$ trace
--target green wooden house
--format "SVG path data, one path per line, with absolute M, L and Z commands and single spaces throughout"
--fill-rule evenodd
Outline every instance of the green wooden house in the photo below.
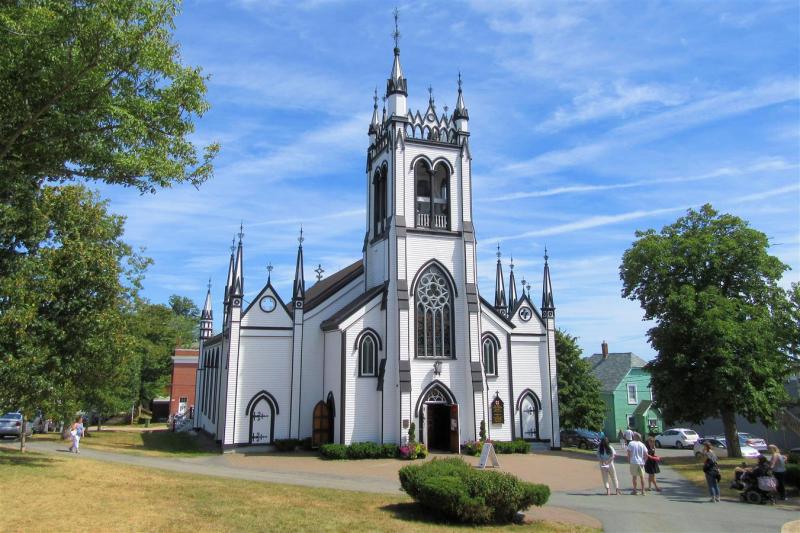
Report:
M 624 430 L 629 427 L 646 437 L 651 432 L 660 433 L 663 429 L 663 420 L 660 410 L 654 405 L 650 385 L 650 373 L 642 367 L 647 363 L 632 352 L 616 353 L 608 353 L 608 346 L 604 340 L 602 353 L 594 354 L 587 359 L 594 375 L 601 382 L 601 395 L 606 406 L 606 413 L 603 431 L 613 442 L 620 430 Z

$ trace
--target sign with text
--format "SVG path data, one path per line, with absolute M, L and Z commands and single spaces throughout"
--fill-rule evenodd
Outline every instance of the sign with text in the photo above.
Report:
M 491 404 L 491 415 L 493 424 L 504 424 L 504 404 L 498 394 L 494 399 Z

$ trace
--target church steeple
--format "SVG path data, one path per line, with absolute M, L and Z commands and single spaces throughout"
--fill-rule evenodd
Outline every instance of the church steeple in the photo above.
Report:
M 545 255 L 543 287 L 541 310 L 544 312 L 549 310 L 552 314 L 546 314 L 546 316 L 554 316 L 555 308 L 553 298 L 553 294 L 548 258 L 547 250 L 545 247 Z
M 498 242 L 497 249 L 496 285 L 495 298 L 495 309 L 505 316 L 507 311 L 507 307 L 505 295 L 503 271 L 502 268 L 500 246 Z
M 407 113 L 407 82 L 404 77 L 400 63 L 400 53 L 399 42 L 400 34 L 398 26 L 399 11 L 395 8 L 394 12 L 395 26 L 395 30 L 393 34 L 395 44 L 394 49 L 394 57 L 392 69 L 387 83 L 386 96 L 389 102 L 388 107 L 389 115 L 392 116 L 396 115 L 405 117 Z
M 508 316 L 511 317 L 517 302 L 517 294 L 515 277 L 514 270 L 513 256 L 512 254 L 510 261 L 509 288 L 508 293 Z
M 463 132 L 468 132 L 468 124 L 469 116 L 468 111 L 465 105 L 462 90 L 462 85 L 461 74 L 459 71 L 458 76 L 458 95 L 456 105 L 453 116 L 457 129 Z
M 201 312 L 200 329 L 200 339 L 206 339 L 212 337 L 213 325 L 213 316 L 211 296 L 211 280 L 209 277 L 207 293 L 203 309 Z
M 378 111 L 378 102 L 377 87 L 374 94 L 374 100 L 373 113 L 370 125 L 368 131 L 370 138 L 370 142 L 374 143 L 379 129 L 381 124 Z
M 298 240 L 299 245 L 297 255 L 296 269 L 293 287 L 293 299 L 296 307 L 302 307 L 302 303 L 298 306 L 297 303 L 303 301 L 305 297 L 305 287 L 303 265 L 303 247 L 302 245 L 304 240 L 302 226 Z
M 231 298 L 240 298 L 244 295 L 243 284 L 244 283 L 243 276 L 243 229 L 243 225 L 240 225 L 240 231 L 238 235 L 239 239 L 237 250 L 234 270 L 233 283 L 231 291 Z

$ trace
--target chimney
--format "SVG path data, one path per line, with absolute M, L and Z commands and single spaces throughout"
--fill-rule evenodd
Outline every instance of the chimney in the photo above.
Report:
M 608 345 L 607 343 L 604 339 L 601 346 L 602 348 L 602 352 L 603 360 L 607 360 L 609 352 L 608 351 Z

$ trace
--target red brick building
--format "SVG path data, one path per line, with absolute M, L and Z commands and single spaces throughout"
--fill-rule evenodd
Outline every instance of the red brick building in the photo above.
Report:
M 186 412 L 195 405 L 195 383 L 199 352 L 197 349 L 186 349 L 176 348 L 172 357 L 173 363 L 172 376 L 170 388 L 170 403 L 169 414 L 174 415 Z

